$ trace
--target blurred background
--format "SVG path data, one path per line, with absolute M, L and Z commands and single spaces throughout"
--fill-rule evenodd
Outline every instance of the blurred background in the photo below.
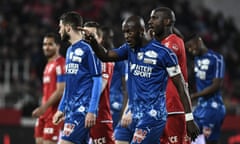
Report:
M 110 26 L 114 31 L 114 42 L 115 46 L 119 46 L 124 41 L 121 32 L 121 24 L 123 19 L 132 14 L 136 14 L 142 16 L 147 24 L 151 10 L 159 6 L 167 6 L 174 10 L 176 15 L 177 21 L 175 26 L 181 31 L 184 36 L 194 32 L 200 33 L 203 37 L 208 47 L 217 51 L 224 55 L 226 66 L 226 71 L 223 89 L 223 96 L 227 109 L 227 115 L 222 128 L 221 144 L 235 144 L 234 142 L 239 140 L 236 134 L 240 134 L 240 37 L 240 19 L 239 12 L 240 4 L 238 0 L 203 0 L 199 1 L 183 0 L 120 0 L 51 0 L 1 0 L 0 3 L 0 144 L 20 144 L 18 143 L 30 144 L 34 143 L 33 138 L 33 126 L 35 121 L 31 117 L 32 110 L 39 105 L 42 93 L 42 73 L 46 60 L 42 52 L 42 36 L 48 32 L 58 32 L 58 21 L 61 14 L 67 11 L 77 11 L 83 16 L 84 21 L 91 20 L 97 21 L 102 25 Z M 193 79 L 193 73 L 189 66 L 189 82 L 192 87 L 190 90 L 194 90 Z M 61 52 L 64 56 L 68 44 L 63 44 Z M 193 62 L 189 56 L 189 65 Z

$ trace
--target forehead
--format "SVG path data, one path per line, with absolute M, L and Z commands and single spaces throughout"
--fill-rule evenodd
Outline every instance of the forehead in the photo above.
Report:
M 138 30 L 139 29 L 136 24 L 135 22 L 131 21 L 126 21 L 128 22 L 124 22 L 122 25 L 122 29 L 134 30 Z
M 55 42 L 53 37 L 44 37 L 43 42 L 46 43 L 54 43 Z
M 163 12 L 161 11 L 159 11 L 153 10 L 150 15 L 153 16 L 157 17 L 162 16 L 163 16 Z
M 84 27 L 84 29 L 85 29 L 92 33 L 96 33 L 96 28 L 94 27 Z

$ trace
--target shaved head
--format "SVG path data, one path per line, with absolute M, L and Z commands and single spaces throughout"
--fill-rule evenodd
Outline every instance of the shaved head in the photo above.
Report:
M 128 25 L 133 26 L 139 29 L 145 29 L 145 24 L 143 18 L 142 18 L 138 16 L 131 16 L 127 18 L 123 21 L 122 27 L 124 25 Z
M 165 7 L 159 7 L 153 10 L 153 11 L 157 12 L 161 12 L 164 19 L 169 19 L 173 22 L 171 23 L 175 23 L 176 20 L 174 12 L 169 8 Z
M 142 39 L 143 39 L 145 35 L 144 36 L 145 30 L 145 24 L 143 18 L 142 18 L 138 16 L 130 16 L 123 21 L 122 25 L 122 29 L 124 36 L 124 37 L 126 41 L 130 46 L 135 48 L 141 45 L 142 43 Z

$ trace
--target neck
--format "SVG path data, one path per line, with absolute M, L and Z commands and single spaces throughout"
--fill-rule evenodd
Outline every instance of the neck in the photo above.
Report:
M 207 53 L 208 49 L 207 48 L 204 44 L 202 44 L 201 49 L 201 55 L 205 55 L 203 54 Z
M 159 34 L 156 34 L 155 37 L 157 40 L 161 42 L 163 40 L 171 34 L 173 34 L 173 32 L 172 28 L 168 28 L 170 27 L 166 28 L 165 28 L 163 33 Z
M 140 42 L 137 47 L 139 48 L 145 46 L 149 41 L 145 36 L 141 38 Z
M 69 41 L 72 45 L 73 44 L 82 39 L 83 38 L 81 33 L 79 32 L 74 32 L 74 34 L 73 32 Z
M 58 53 L 53 56 L 49 58 L 48 59 L 47 61 L 49 62 L 55 60 L 58 56 L 59 58 L 59 54 Z

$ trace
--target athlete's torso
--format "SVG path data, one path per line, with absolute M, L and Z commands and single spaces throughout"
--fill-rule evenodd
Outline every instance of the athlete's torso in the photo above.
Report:
M 47 63 L 44 70 L 43 77 L 43 93 L 42 104 L 45 104 L 56 89 L 57 83 L 59 82 L 63 82 L 59 79 L 64 79 L 61 77 L 64 77 L 65 73 L 65 59 L 62 57 L 60 56 L 55 59 Z M 49 107 L 42 117 L 50 117 L 56 112 L 58 105 L 58 103 L 57 103 L 50 107 Z
M 176 35 L 175 34 L 171 34 L 163 40 L 162 41 L 161 43 L 172 50 L 176 55 L 177 56 L 180 68 L 186 83 L 188 82 L 187 73 L 187 66 L 185 49 L 184 45 L 183 40 Z M 184 113 L 184 109 L 180 99 L 180 97 L 176 88 L 171 79 L 169 77 L 166 93 L 167 97 L 166 98 L 166 103 L 168 114 L 171 114 Z

